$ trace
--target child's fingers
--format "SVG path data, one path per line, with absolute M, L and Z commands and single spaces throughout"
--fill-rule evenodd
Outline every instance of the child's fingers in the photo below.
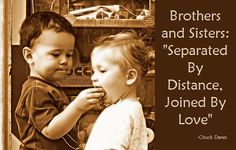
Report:
M 88 99 L 88 103 L 93 105 L 98 103 L 99 101 L 99 99 L 95 98 L 91 98 L 93 99 Z
M 104 90 L 101 88 L 91 88 L 87 89 L 83 91 L 85 98 L 86 99 L 87 99 L 88 104 L 93 105 L 98 103 L 105 94 Z
M 103 92 L 103 89 L 101 88 L 91 88 L 87 89 L 87 92 L 91 93 L 102 92 Z
M 88 96 L 89 99 L 94 98 L 100 98 L 104 96 L 105 95 L 102 91 L 102 93 L 90 93 Z

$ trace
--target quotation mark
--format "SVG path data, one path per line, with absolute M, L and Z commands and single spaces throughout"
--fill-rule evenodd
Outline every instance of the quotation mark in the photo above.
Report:
M 163 44 L 163 49 L 167 49 L 168 47 L 168 45 L 167 44 Z
M 213 115 L 212 114 L 208 114 L 208 117 L 209 119 L 212 118 Z

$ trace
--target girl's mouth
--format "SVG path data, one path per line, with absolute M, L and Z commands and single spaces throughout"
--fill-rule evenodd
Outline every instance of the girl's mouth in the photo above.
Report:
M 99 98 L 99 105 L 102 106 L 105 104 L 105 101 L 107 97 L 107 95 L 104 89 L 105 88 L 103 88 L 100 86 L 98 86 L 94 85 L 94 88 L 102 88 L 102 91 L 100 92 L 104 93 L 104 95 L 100 97 Z
M 105 94 L 101 97 L 100 96 L 100 100 L 104 100 L 106 97 L 106 93 L 104 89 L 105 88 L 103 88 L 100 86 L 98 86 L 94 85 L 94 88 L 102 88 L 102 92 Z

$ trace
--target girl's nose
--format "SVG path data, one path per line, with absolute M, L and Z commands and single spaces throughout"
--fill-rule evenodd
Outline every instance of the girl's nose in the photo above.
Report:
M 96 78 L 96 73 L 94 71 L 91 77 L 92 82 L 94 82 L 98 81 L 97 76 Z

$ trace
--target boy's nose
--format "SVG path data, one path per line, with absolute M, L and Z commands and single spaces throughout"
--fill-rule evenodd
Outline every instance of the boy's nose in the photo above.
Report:
M 69 60 L 68 59 L 66 56 L 63 56 L 60 60 L 60 64 L 67 64 Z

